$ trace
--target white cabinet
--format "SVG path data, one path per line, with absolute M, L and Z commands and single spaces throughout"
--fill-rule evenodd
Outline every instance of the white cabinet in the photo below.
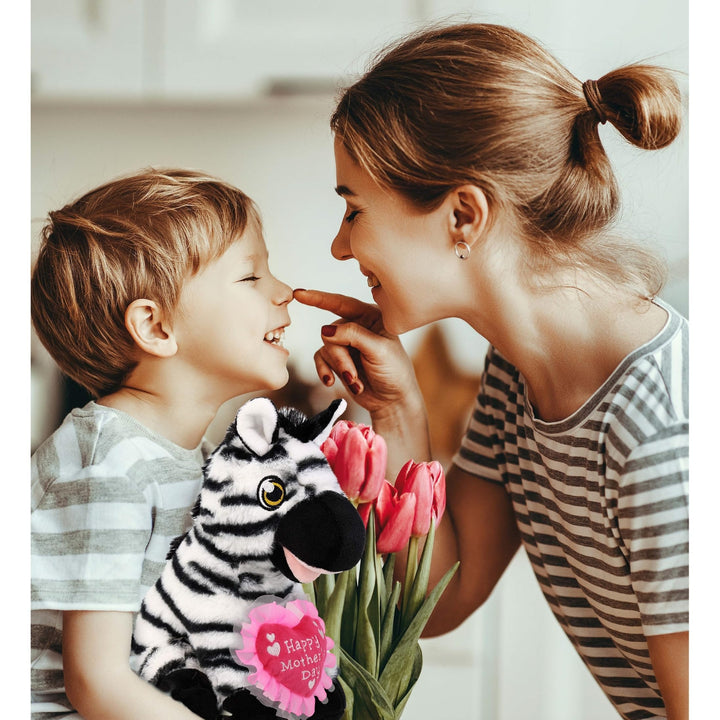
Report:
M 34 99 L 77 100 L 238 100 L 259 95 L 314 92 L 333 93 L 340 79 L 361 71 L 370 55 L 392 38 L 412 27 L 425 13 L 419 0 L 364 0 L 360 3 L 343 3 L 333 0 L 106 0 L 32 0 L 32 70 Z
M 119 0 L 112 2 L 105 0 L 33 0 L 31 7 L 31 56 L 32 90 L 34 97 L 73 99 L 105 97 L 124 98 L 140 98 L 143 92 L 144 58 L 144 4 L 142 0 Z
M 164 46 L 165 92 L 170 98 L 187 96 L 224 99 L 245 95 L 319 90 L 334 93 L 338 78 L 359 72 L 370 53 L 403 28 L 412 17 L 412 3 L 381 0 L 364 0 L 358 3 L 340 3 L 335 0 L 266 0 L 262 2 L 239 2 L 235 0 L 186 0 L 178 3 L 166 3 L 164 16 L 165 42 Z

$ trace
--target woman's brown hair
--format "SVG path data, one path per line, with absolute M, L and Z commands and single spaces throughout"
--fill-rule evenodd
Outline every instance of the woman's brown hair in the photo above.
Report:
M 655 297 L 664 282 L 664 265 L 645 249 L 600 234 L 616 216 L 619 204 L 617 184 L 598 132 L 598 123 L 607 120 L 633 145 L 651 150 L 669 145 L 680 130 L 681 97 L 670 71 L 647 65 L 631 65 L 612 71 L 597 80 L 591 107 L 582 83 L 534 40 L 511 28 L 489 24 L 461 24 L 430 29 L 406 38 L 383 52 L 364 76 L 343 92 L 330 123 L 349 155 L 381 185 L 399 192 L 419 207 L 433 210 L 452 189 L 469 182 L 483 189 L 494 212 L 512 220 L 533 251 L 529 257 L 537 271 L 559 262 L 583 267 L 627 285 L 643 297 Z
M 31 279 L 31 315 L 38 336 L 62 371 L 97 397 L 113 392 L 136 365 L 134 341 L 125 327 L 125 311 L 135 299 L 151 299 L 170 314 L 176 309 L 184 282 L 239 239 L 250 221 L 260 228 L 260 217 L 251 199 L 236 188 L 213 177 L 183 169 L 150 170 L 111 181 L 51 214 L 42 232 L 41 244 Z

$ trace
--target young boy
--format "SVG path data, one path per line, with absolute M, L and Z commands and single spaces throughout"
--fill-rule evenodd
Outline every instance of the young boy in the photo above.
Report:
M 280 388 L 287 382 L 287 352 L 281 344 L 293 291 L 270 274 L 260 220 L 253 202 L 238 189 L 213 178 L 183 170 L 149 171 L 108 183 L 49 216 L 32 279 L 32 320 L 40 338 L 61 369 L 98 398 L 72 413 L 32 457 L 32 720 L 75 718 L 191 720 L 197 716 L 135 675 L 128 667 L 133 619 L 144 594 L 160 574 L 171 540 L 189 527 L 189 512 L 200 486 L 202 466 L 211 449 L 202 437 L 222 402 L 243 393 Z

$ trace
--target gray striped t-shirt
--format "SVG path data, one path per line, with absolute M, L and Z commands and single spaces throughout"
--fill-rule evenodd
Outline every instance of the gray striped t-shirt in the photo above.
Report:
M 665 303 L 658 302 L 670 314 L 666 325 L 656 337 L 627 356 L 594 395 L 567 420 L 549 423 L 535 418 L 522 375 L 492 347 L 488 350 L 482 384 L 467 432 L 453 463 L 470 474 L 504 485 L 511 498 L 522 541 L 543 592 L 560 625 L 612 703 L 626 720 L 664 718 L 666 714 L 649 657 L 646 636 L 688 631 L 688 322 Z
M 185 449 L 148 430 L 126 413 L 91 402 L 83 408 L 71 411 L 59 429 L 37 449 L 32 458 L 31 573 L 31 633 L 32 659 L 31 682 L 33 718 L 41 718 L 46 713 L 67 713 L 70 706 L 64 691 L 62 671 L 62 610 L 138 611 L 144 594 L 161 573 L 171 540 L 190 527 L 190 512 L 200 488 L 203 464 L 211 449 L 206 441 L 194 450 Z

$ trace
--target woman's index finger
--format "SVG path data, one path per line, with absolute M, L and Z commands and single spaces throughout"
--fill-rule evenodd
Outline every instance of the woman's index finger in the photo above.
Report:
M 303 304 L 326 310 L 347 320 L 355 320 L 375 310 L 375 306 L 345 295 L 316 290 L 295 289 L 294 298 Z

